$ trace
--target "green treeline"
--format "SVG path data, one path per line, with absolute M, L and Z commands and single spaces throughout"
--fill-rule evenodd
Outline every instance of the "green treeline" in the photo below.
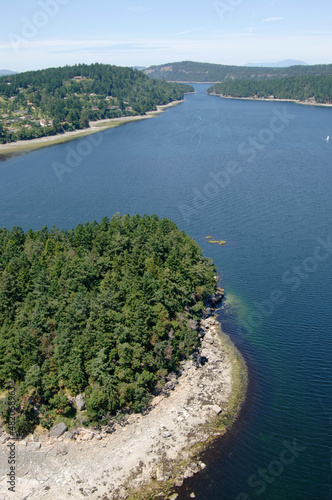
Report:
M 266 79 L 306 75 L 315 75 L 332 74 L 332 64 L 326 65 L 296 65 L 288 67 L 277 68 L 265 67 L 254 67 L 227 65 L 186 61 L 153 66 L 143 71 L 153 78 L 169 81 L 178 82 L 218 82 L 231 81 L 235 79 Z
M 31 139 L 77 129 L 81 129 L 89 126 L 89 121 L 127 116 L 143 115 L 148 111 L 156 110 L 156 105 L 163 105 L 176 100 L 182 99 L 184 92 L 193 91 L 191 86 L 180 84 L 174 84 L 153 80 L 141 72 L 127 67 L 119 67 L 101 64 L 79 65 L 33 71 L 0 77 L 0 144 L 25 139 Z
M 171 221 L 153 216 L 115 216 L 109 221 L 106 217 L 100 222 L 87 223 L 69 231 L 55 229 L 23 232 L 22 228 L 0 229 L 0 380 L 2 395 L 0 402 L 0 415 L 8 422 L 9 416 L 7 386 L 15 383 L 16 397 L 16 430 L 19 435 L 27 434 L 38 424 L 48 428 L 59 419 L 74 423 L 76 412 L 70 398 L 84 391 L 87 410 L 84 416 L 86 423 L 104 423 L 119 411 L 141 411 L 149 401 L 153 393 L 162 387 L 168 373 L 177 369 L 180 361 L 192 353 L 199 341 L 192 320 L 199 320 L 205 298 L 215 291 L 215 267 L 210 259 L 203 258 L 200 247 Z
M 273 97 L 277 99 L 293 99 L 303 102 L 307 100 L 313 100 L 318 103 L 332 103 L 332 75 L 322 75 L 318 76 L 301 76 L 267 80 L 238 80 L 217 84 L 209 88 L 207 92 L 211 94 L 221 94 L 225 96 L 238 97 L 249 97 L 268 98 Z

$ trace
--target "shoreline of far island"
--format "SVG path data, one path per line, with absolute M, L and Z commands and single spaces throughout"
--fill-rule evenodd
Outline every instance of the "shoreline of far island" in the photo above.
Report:
M 268 102 L 292 102 L 298 104 L 310 106 L 327 107 L 332 107 L 332 103 L 328 104 L 329 103 L 318 103 L 314 100 L 310 100 L 302 101 L 294 99 L 284 99 L 274 98 L 256 97 L 250 96 L 252 97 L 241 97 L 226 95 L 215 93 L 207 93 L 207 95 L 215 96 L 226 99 L 239 100 L 261 101 Z
M 178 105 L 184 102 L 184 99 L 180 100 L 176 100 L 164 105 L 158 105 L 156 110 L 147 111 L 145 115 L 137 115 L 114 118 L 106 119 L 95 121 L 90 121 L 88 128 L 81 129 L 43 137 L 27 140 L 23 140 L 2 144 L 0 144 L 0 159 L 2 155 L 7 156 L 26 153 L 47 147 L 61 144 L 86 137 L 87 136 L 136 121 L 153 118 L 164 112 L 165 110 Z

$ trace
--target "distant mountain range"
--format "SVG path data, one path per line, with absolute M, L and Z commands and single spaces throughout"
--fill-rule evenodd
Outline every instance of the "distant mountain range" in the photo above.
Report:
M 0 77 L 3 76 L 9 75 L 16 74 L 16 72 L 4 69 L 0 70 Z
M 291 76 L 316 75 L 332 74 L 332 64 L 326 65 L 308 65 L 305 63 L 302 65 L 294 65 L 287 67 L 259 67 L 227 65 L 186 61 L 181 62 L 169 63 L 157 66 L 152 66 L 142 71 L 153 78 L 158 79 L 175 82 L 203 82 L 212 83 L 243 79 L 264 79 L 279 78 Z
M 249 63 L 245 65 L 248 67 L 268 67 L 272 68 L 281 67 L 288 67 L 296 65 L 307 66 L 308 66 L 308 63 L 302 61 L 287 59 L 282 61 L 274 63 Z

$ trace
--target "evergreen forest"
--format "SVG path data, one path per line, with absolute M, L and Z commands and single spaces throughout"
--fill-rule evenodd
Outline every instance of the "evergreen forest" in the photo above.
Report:
M 18 436 L 24 436 L 40 425 L 47 429 L 62 420 L 69 425 L 100 425 L 125 412 L 138 412 L 144 409 L 153 395 L 162 389 L 169 373 L 178 370 L 182 360 L 191 355 L 199 343 L 198 325 L 205 299 L 216 290 L 216 270 L 212 261 L 204 257 L 198 244 L 169 220 L 147 215 L 122 216 L 117 214 L 110 220 L 106 217 L 100 222 L 87 222 L 71 230 L 47 229 L 23 231 L 20 227 L 0 230 L 0 414 L 4 422 L 8 422 L 10 415 L 8 388 L 15 387 L 15 428 Z M 78 415 L 72 399 L 83 392 L 87 408 Z
M 169 63 L 157 66 L 151 66 L 143 71 L 152 78 L 175 82 L 212 82 L 210 83 L 238 80 L 269 80 L 274 78 L 278 78 L 298 76 L 310 76 L 332 74 L 332 64 L 308 65 L 296 65 L 288 67 L 254 67 L 217 64 L 187 61 Z
M 235 80 L 231 82 L 226 82 L 214 85 L 206 91 L 210 94 L 218 94 L 231 97 L 262 98 L 291 99 L 303 102 L 308 101 L 325 104 L 332 104 L 332 75 L 321 75 L 317 76 L 301 76 L 267 80 Z

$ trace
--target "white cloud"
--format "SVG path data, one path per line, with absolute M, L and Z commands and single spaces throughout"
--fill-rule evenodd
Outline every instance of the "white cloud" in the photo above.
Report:
M 231 35 L 211 35 L 205 39 L 192 36 L 184 37 L 179 36 L 169 37 L 114 37 L 99 39 L 70 40 L 66 39 L 58 40 L 41 40 L 29 41 L 17 51 L 12 50 L 10 43 L 0 43 L 0 58 L 4 67 L 18 71 L 23 71 L 83 62 L 88 64 L 94 62 L 108 63 L 123 66 L 132 66 L 136 65 L 147 66 L 175 61 L 187 60 L 202 61 L 214 63 L 243 65 L 255 55 L 256 61 L 274 61 L 292 58 L 306 61 L 311 64 L 326 63 L 331 63 L 330 48 L 332 44 L 332 35 L 309 34 L 303 35 L 258 35 L 249 31 Z
M 270 17 L 272 18 L 267 18 L 262 21 L 263 23 L 268 22 L 273 22 L 280 21 L 284 19 L 283 17 Z
M 132 13 L 143 13 L 147 12 L 155 10 L 153 9 L 155 8 L 151 8 L 140 6 L 130 6 L 132 7 L 127 7 L 126 10 Z
M 309 34 L 316 35 L 332 35 L 332 31 L 309 31 Z
M 188 30 L 177 33 L 176 36 L 180 36 L 195 32 L 203 30 L 207 28 L 208 27 L 203 26 L 201 27 L 195 28 Z

